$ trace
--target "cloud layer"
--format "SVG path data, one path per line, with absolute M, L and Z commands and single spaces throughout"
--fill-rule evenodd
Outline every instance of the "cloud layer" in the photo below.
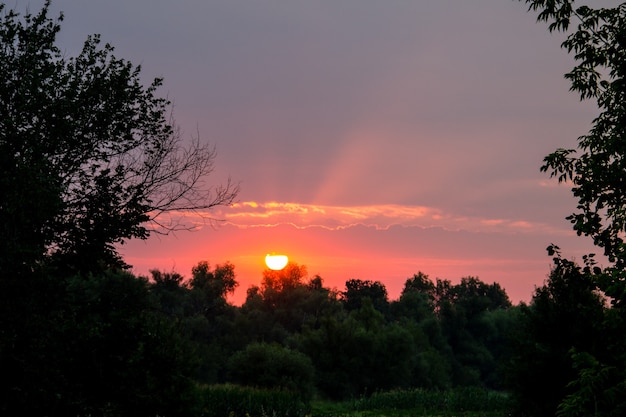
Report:
M 205 214 L 224 221 L 212 226 L 195 215 L 184 218 L 197 232 L 128 243 L 122 251 L 141 274 L 151 268 L 176 269 L 185 274 L 198 260 L 235 263 L 243 289 L 260 280 L 263 256 L 270 251 L 284 251 L 340 289 L 347 278 L 379 279 L 389 286 L 391 294 L 397 294 L 405 278 L 420 270 L 436 278 L 455 279 L 468 275 L 502 283 L 514 299 L 528 299 L 535 285 L 541 284 L 551 266 L 544 249 L 550 243 L 560 244 L 566 256 L 579 257 L 591 246 L 582 238 L 576 239 L 564 217 L 576 207 L 567 187 L 557 186 L 539 171 L 543 157 L 558 147 L 575 147 L 576 138 L 586 133 L 598 110 L 588 103 L 579 103 L 563 76 L 575 63 L 560 47 L 563 37 L 549 32 L 521 2 L 497 0 L 380 1 L 374 0 L 315 1 L 195 1 L 112 0 L 105 2 L 55 0 L 51 8 L 66 14 L 58 42 L 67 55 L 76 55 L 88 34 L 97 33 L 116 47 L 116 55 L 142 65 L 144 79 L 164 77 L 163 94 L 174 102 L 174 116 L 185 135 L 195 135 L 216 145 L 218 156 L 209 184 L 224 182 L 229 176 L 241 183 L 240 204 Z M 44 0 L 32 0 L 29 5 L 34 11 Z

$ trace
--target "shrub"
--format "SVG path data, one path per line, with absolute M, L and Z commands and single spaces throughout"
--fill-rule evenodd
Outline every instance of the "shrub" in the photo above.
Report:
M 249 345 L 243 350 L 236 353 L 232 356 L 227 365 L 232 381 L 247 386 L 266 388 L 274 388 L 296 392 L 307 402 L 312 397 L 314 384 L 314 368 L 309 357 L 302 353 L 274 344 L 254 343 Z

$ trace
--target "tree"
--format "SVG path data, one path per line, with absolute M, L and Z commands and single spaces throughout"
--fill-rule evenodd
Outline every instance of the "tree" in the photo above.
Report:
M 496 354 L 497 346 L 489 339 L 496 336 L 488 333 L 496 327 L 488 313 L 509 308 L 511 304 L 506 293 L 497 283 L 487 284 L 475 277 L 464 277 L 458 285 L 453 285 L 447 280 L 437 280 L 435 288 L 436 311 L 441 324 L 442 332 L 452 352 L 451 360 L 453 373 L 453 382 L 460 385 L 489 384 L 498 379 L 496 374 L 497 360 Z
M 204 314 L 214 314 L 227 304 L 226 297 L 234 292 L 238 284 L 235 273 L 235 266 L 229 262 L 216 265 L 214 270 L 212 271 L 207 261 L 202 261 L 192 268 L 192 277 L 188 284 L 193 294 L 198 294 L 193 298 Z
M 434 316 L 435 285 L 425 274 L 419 272 L 406 280 L 405 285 L 398 300 L 391 303 L 391 312 L 394 317 L 405 317 L 410 318 L 417 322 Z
M 394 323 L 386 326 L 383 314 L 374 308 L 369 298 L 364 298 L 361 306 L 347 314 L 340 312 L 323 316 L 319 327 L 315 328 L 306 327 L 292 339 L 293 343 L 312 360 L 316 371 L 317 387 L 322 396 L 336 400 L 343 400 L 378 391 L 401 387 L 406 388 L 410 383 L 416 355 L 415 349 L 416 345 L 411 333 L 403 324 Z
M 305 285 L 302 280 L 307 276 L 307 271 L 306 266 L 290 262 L 281 270 L 275 270 L 267 269 L 263 271 L 263 276 L 260 291 L 265 306 L 272 312 L 282 308 L 289 307 L 289 300 L 295 291 L 299 289 L 305 291 Z
M 621 271 L 626 267 L 626 247 L 623 240 L 623 234 L 626 230 L 626 78 L 626 4 L 606 9 L 595 9 L 585 6 L 574 9 L 572 0 L 526 0 L 532 10 L 540 10 L 538 21 L 550 21 L 549 31 L 567 31 L 573 19 L 579 23 L 576 28 L 561 45 L 573 54 L 578 63 L 565 77 L 571 81 L 571 90 L 578 93 L 581 100 L 594 99 L 601 113 L 594 119 L 590 132 L 578 138 L 578 149 L 559 149 L 544 158 L 543 171 L 547 171 L 560 182 L 571 181 L 573 195 L 578 198 L 577 211 L 567 217 L 577 234 L 591 237 L 595 245 L 603 249 L 605 254 L 614 265 L 612 272 Z M 618 303 L 622 302 L 626 295 L 623 275 L 619 273 L 615 277 L 602 285 L 602 289 Z
M 184 277 L 180 274 L 176 272 L 164 272 L 156 269 L 150 270 L 150 289 L 152 293 L 157 300 L 161 311 L 171 316 L 183 317 L 184 313 L 184 300 L 186 296 L 186 289 L 182 284 Z
M 556 256 L 554 260 L 554 266 L 545 285 L 537 288 L 529 306 L 521 306 L 520 315 L 512 342 L 512 353 L 507 372 L 509 385 L 521 409 L 530 415 L 553 416 L 559 404 L 568 392 L 567 384 L 576 377 L 570 350 L 590 352 L 598 352 L 603 349 L 602 325 L 604 312 L 603 301 L 595 291 L 595 283 L 584 269 L 572 262 Z
M 196 366 L 195 352 L 181 331 L 178 320 L 158 311 L 146 280 L 121 271 L 109 271 L 99 275 L 79 276 L 69 280 L 67 302 L 65 308 L 64 322 L 60 326 L 65 334 L 60 334 L 58 339 L 66 342 L 61 369 L 67 381 L 66 392 L 60 392 L 59 398 L 71 399 L 75 408 L 66 410 L 65 415 L 108 414 L 148 416 L 161 415 L 184 415 L 192 412 L 194 387 L 191 377 Z
M 231 204 L 238 192 L 238 186 L 230 182 L 216 187 L 208 187 L 205 182 L 214 167 L 215 149 L 194 137 L 187 147 L 171 116 L 169 101 L 155 95 L 163 80 L 158 78 L 145 87 L 140 80 L 141 68 L 115 56 L 113 47 L 107 44 L 101 47 L 99 35 L 88 37 L 79 56 L 67 58 L 55 43 L 64 15 L 55 20 L 48 16 L 49 0 L 38 14 L 27 13 L 24 17 L 0 4 L 0 225 L 0 252 L 5 254 L 1 267 L 20 265 L 31 264 L 51 255 L 62 267 L 82 271 L 111 266 L 126 266 L 114 246 L 131 238 L 147 238 L 152 231 L 166 232 L 189 228 L 176 214 L 183 212 L 193 212 L 206 218 L 211 207 Z
M 342 293 L 342 297 L 345 308 L 349 311 L 357 310 L 362 306 L 365 299 L 369 299 L 375 309 L 385 314 L 388 312 L 389 307 L 388 296 L 386 288 L 381 282 L 367 280 L 351 279 L 345 282 L 346 290 Z
M 148 282 L 123 271 L 107 271 L 102 273 L 36 281 L 46 286 L 49 298 L 23 299 L 29 306 L 12 306 L 20 312 L 8 326 L 2 326 L 0 372 L 0 413 L 7 416 L 126 415 L 148 416 L 161 415 L 193 415 L 193 397 L 195 387 L 191 379 L 196 365 L 192 347 L 180 331 L 178 321 L 162 313 L 156 306 L 156 302 L 149 290 Z M 17 325 L 16 338 L 8 339 Z
M 182 415 L 175 409 L 192 388 L 188 343 L 180 332 L 178 320 L 158 310 L 144 282 L 118 270 L 126 267 L 116 246 L 131 238 L 146 238 L 153 232 L 168 232 L 188 228 L 179 213 L 194 212 L 208 220 L 211 207 L 231 204 L 239 188 L 231 182 L 212 188 L 205 183 L 213 168 L 216 150 L 196 137 L 186 141 L 172 119 L 169 100 L 156 96 L 162 80 L 158 78 L 145 86 L 140 79 L 141 68 L 115 56 L 111 45 L 101 45 L 99 35 L 88 37 L 77 57 L 67 57 L 55 43 L 64 16 L 53 19 L 48 16 L 49 0 L 38 13 L 21 15 L 0 3 L 0 330 L 0 389 L 0 412 L 4 415 L 72 415 L 96 413 L 149 414 Z M 161 282 L 163 289 L 174 293 L 179 283 L 173 274 Z M 177 297 L 170 297 L 171 308 L 176 310 Z
M 247 318 L 255 322 L 251 334 L 257 334 L 261 340 L 272 340 L 283 342 L 288 333 L 298 333 L 306 326 L 311 327 L 318 327 L 323 316 L 336 313 L 341 307 L 335 292 L 323 286 L 323 279 L 319 276 L 315 276 L 304 283 L 307 274 L 305 266 L 290 262 L 283 270 L 274 270 L 266 269 L 263 273 L 261 288 L 251 287 L 248 291 L 247 297 L 242 309 Z
M 263 271 L 262 286 L 262 290 L 264 294 L 268 292 L 276 292 L 278 293 L 292 289 L 302 285 L 302 280 L 306 277 L 307 273 L 306 266 L 290 262 L 281 270 L 275 270 L 267 269 Z
M 419 272 L 406 280 L 405 285 L 398 300 L 391 303 L 392 318 L 397 321 L 413 335 L 415 352 L 411 386 L 427 388 L 449 388 L 451 381 L 451 360 L 453 353 L 442 331 L 441 320 L 435 315 L 435 301 L 437 297 L 437 288 L 425 273 Z M 442 280 L 437 280 L 439 287 L 443 285 Z
M 511 308 L 511 304 L 507 294 L 498 283 L 487 284 L 475 277 L 464 277 L 459 284 L 453 287 L 453 291 L 455 303 L 463 307 L 467 316 L 472 317 L 488 310 Z
M 435 284 L 429 279 L 428 275 L 421 272 L 416 273 L 410 278 L 406 280 L 405 285 L 403 289 L 402 294 L 403 295 L 409 292 L 418 292 L 427 295 L 430 300 L 434 302 L 435 296 Z
M 251 343 L 243 350 L 234 353 L 227 363 L 233 380 L 244 385 L 268 388 L 278 388 L 298 392 L 306 402 L 311 399 L 313 393 L 314 377 L 315 371 L 310 359 L 304 354 L 275 344 L 257 343 Z
M 569 387 L 577 389 L 576 393 L 570 393 L 559 409 L 562 415 L 622 415 L 626 407 L 626 337 L 626 247 L 624 240 L 626 229 L 626 2 L 612 8 L 594 8 L 584 5 L 574 8 L 574 0 L 525 0 L 530 10 L 538 11 L 538 20 L 549 22 L 549 31 L 569 32 L 561 47 L 574 54 L 577 64 L 565 77 L 571 82 L 571 90 L 579 94 L 580 100 L 595 100 L 600 114 L 593 120 L 590 132 L 579 137 L 577 149 L 562 147 L 545 157 L 542 170 L 547 171 L 560 182 L 571 182 L 573 195 L 578 199 L 577 210 L 567 217 L 577 234 L 591 237 L 595 245 L 602 249 L 611 264 L 603 270 L 596 266 L 591 255 L 586 256 L 585 275 L 592 279 L 596 288 L 606 295 L 613 307 L 606 311 L 602 322 L 595 325 L 601 328 L 607 344 L 602 358 L 595 357 L 589 352 L 572 354 L 579 373 Z M 589 381 L 593 381 L 594 389 L 589 389 Z M 608 376 L 607 369 L 613 370 Z

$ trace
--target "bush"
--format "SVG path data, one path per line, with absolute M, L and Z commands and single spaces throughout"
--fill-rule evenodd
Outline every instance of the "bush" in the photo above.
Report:
M 249 345 L 243 350 L 236 353 L 232 356 L 227 365 L 232 381 L 247 386 L 266 388 L 274 388 L 297 392 L 305 402 L 312 398 L 314 386 L 314 368 L 309 357 L 300 352 L 294 351 L 276 344 L 254 343 Z

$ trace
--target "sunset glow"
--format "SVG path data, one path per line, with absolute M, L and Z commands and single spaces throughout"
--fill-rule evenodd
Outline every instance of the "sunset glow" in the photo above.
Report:
M 560 147 L 571 148 L 597 115 L 597 109 L 569 92 L 569 82 L 562 76 L 572 68 L 571 56 L 559 52 L 562 37 L 549 33 L 515 2 L 489 0 L 437 2 L 382 2 L 349 0 L 347 5 L 287 2 L 268 7 L 237 2 L 168 2 L 147 11 L 136 2 L 119 2 L 126 12 L 120 15 L 109 3 L 95 2 L 88 7 L 54 1 L 52 8 L 64 6 L 68 21 L 59 35 L 63 48 L 71 51 L 83 45 L 76 41 L 93 32 L 102 33 L 103 40 L 120 46 L 119 55 L 141 63 L 146 76 L 164 76 L 163 92 L 175 102 L 175 117 L 183 138 L 198 138 L 216 146 L 217 156 L 214 173 L 201 181 L 209 189 L 231 178 L 242 185 L 236 205 L 164 219 L 164 223 L 183 224 L 192 231 L 166 235 L 156 233 L 146 241 L 128 241 L 119 249 L 136 274 L 148 275 L 151 269 L 174 270 L 188 277 L 197 262 L 233 263 L 239 284 L 231 301 L 242 304 L 248 287 L 261 284 L 266 252 L 285 253 L 340 292 L 349 278 L 382 281 L 391 299 L 399 297 L 406 279 L 418 272 L 455 282 L 470 275 L 501 284 L 514 302 L 530 299 L 535 288 L 544 282 L 553 262 L 544 249 L 553 242 L 561 247 L 565 256 L 580 260 L 584 253 L 594 252 L 592 243 L 575 235 L 565 217 L 577 206 L 568 185 L 559 185 L 539 170 L 545 155 Z M 184 30 L 167 30 L 155 22 L 168 22 L 177 15 Z
M 465 276 L 476 276 L 488 283 L 497 282 L 503 285 L 513 301 L 529 300 L 535 285 L 541 285 L 550 267 L 550 259 L 545 252 L 545 242 L 568 240 L 570 249 L 582 255 L 591 249 L 569 229 L 516 219 L 457 216 L 436 208 L 393 205 L 365 206 L 339 206 L 249 201 L 213 213 L 224 221 L 212 226 L 202 224 L 202 219 L 189 217 L 185 220 L 198 226 L 195 231 L 174 237 L 158 237 L 147 242 L 132 241 L 122 247 L 127 260 L 138 274 L 147 274 L 150 269 L 175 270 L 187 276 L 195 264 L 204 260 L 214 264 L 228 261 L 234 264 L 239 287 L 231 300 L 238 305 L 244 302 L 247 288 L 260 283 L 264 268 L 272 268 L 259 253 L 266 253 L 268 247 L 276 248 L 276 255 L 289 250 L 290 258 L 307 267 L 311 276 L 320 275 L 327 286 L 341 291 L 348 279 L 378 280 L 384 283 L 391 299 L 398 299 L 406 279 L 421 271 L 433 278 L 448 279 L 455 283 Z
M 626 319 L 626 219 L 626 116 L 623 99 L 626 94 L 626 0 L 577 0 L 317 1 L 136 1 L 19 0 L 0 4 L 0 62 L 5 81 L 0 87 L 0 184 L 0 352 L 4 396 L 0 406 L 9 415 L 76 415 L 107 414 L 247 416 L 480 416 L 617 415 L 626 408 Z
M 265 258 L 265 262 L 268 268 L 272 270 L 281 270 L 287 265 L 288 261 L 288 257 L 285 255 L 267 254 Z

